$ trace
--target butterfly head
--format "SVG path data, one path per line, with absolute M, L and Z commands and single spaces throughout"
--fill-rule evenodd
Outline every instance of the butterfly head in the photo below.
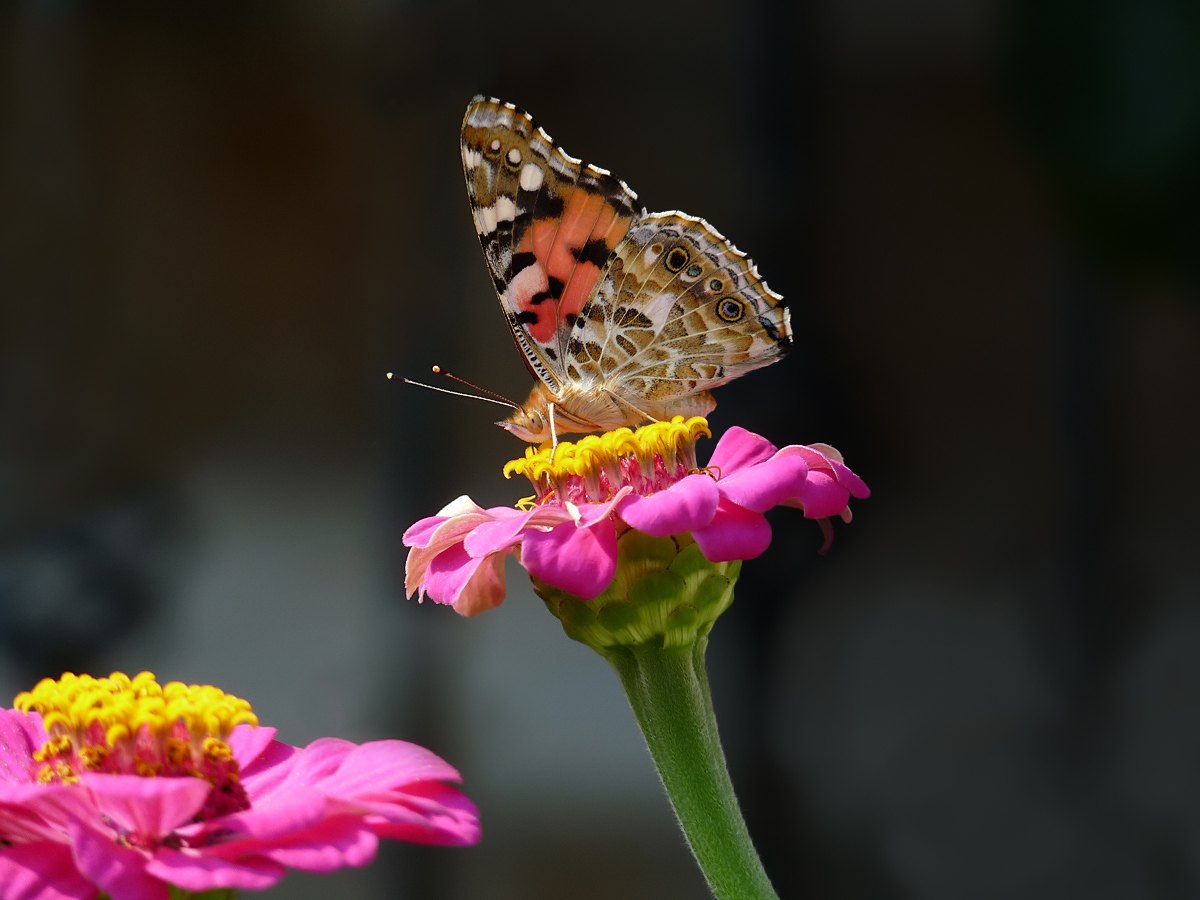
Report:
M 548 409 L 531 408 L 527 406 L 517 409 L 508 419 L 495 423 L 522 440 L 530 443 L 539 444 L 551 439 Z

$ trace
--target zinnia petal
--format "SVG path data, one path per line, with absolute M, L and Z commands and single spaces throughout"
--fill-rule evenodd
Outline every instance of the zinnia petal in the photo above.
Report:
M 771 529 L 764 516 L 760 513 L 745 509 L 722 498 L 713 522 L 709 525 L 692 533 L 704 556 L 711 562 L 726 562 L 738 559 L 742 560 L 755 558 L 765 551 L 771 541 Z
M 464 592 L 472 589 L 480 591 L 482 595 L 477 597 L 468 592 L 466 606 L 471 607 L 475 603 L 487 603 L 494 598 L 494 592 L 497 586 L 494 578 L 485 577 L 482 581 L 473 581 L 480 567 L 484 565 L 487 557 L 471 558 L 462 544 L 456 544 L 438 555 L 429 565 L 423 585 L 425 593 L 436 602 L 447 604 L 456 604 Z M 501 573 L 499 585 L 501 590 L 497 604 L 503 597 L 503 582 Z M 496 574 L 493 565 L 492 576 Z
M 132 775 L 84 774 L 83 779 L 94 799 L 98 810 L 122 828 L 141 838 L 159 838 L 193 818 L 206 802 L 212 786 L 204 779 L 187 777 L 163 778 L 149 778 Z
M 726 431 L 718 441 L 708 465 L 719 470 L 722 478 L 742 469 L 768 459 L 776 453 L 776 447 L 765 438 L 738 426 L 733 426 Z
M 610 518 L 606 518 L 591 527 L 578 527 L 572 522 L 564 522 L 549 532 L 531 531 L 526 534 L 522 548 L 522 562 L 531 574 L 551 585 L 583 599 L 594 599 L 611 583 L 616 568 L 617 548 L 615 528 Z
M 806 518 L 823 518 L 839 514 L 846 507 L 850 497 L 850 491 L 841 485 L 832 474 L 824 471 L 810 471 L 803 489 L 797 498 L 803 509 Z
M 36 713 L 26 713 L 15 710 L 0 710 L 0 782 L 19 784 L 28 783 L 33 764 L 33 752 L 42 746 L 47 739 L 40 715 Z
M 721 495 L 741 507 L 761 513 L 800 493 L 803 488 L 809 471 L 807 463 L 802 457 L 789 452 L 790 448 L 784 448 L 767 460 L 741 469 L 721 478 L 718 484 Z
M 76 820 L 72 820 L 68 827 L 74 857 L 78 870 L 111 897 L 123 900 L 169 900 L 169 892 L 166 884 L 144 871 L 148 859 L 141 851 L 117 844 L 112 835 L 102 833 Z
M 234 861 L 193 851 L 188 852 L 162 847 L 157 850 L 152 860 L 148 861 L 145 868 L 147 873 L 185 890 L 197 893 L 218 889 L 264 890 L 273 886 L 287 873 L 285 865 L 262 856 L 250 856 Z
M 99 892 L 95 885 L 77 870 L 69 847 L 64 843 L 43 842 L 0 847 L 0 900 L 93 900 Z
M 717 484 L 707 473 L 688 476 L 665 490 L 645 497 L 633 495 L 628 497 L 617 507 L 621 518 L 633 528 L 656 537 L 663 537 L 688 532 L 709 524 L 715 515 L 720 496 Z

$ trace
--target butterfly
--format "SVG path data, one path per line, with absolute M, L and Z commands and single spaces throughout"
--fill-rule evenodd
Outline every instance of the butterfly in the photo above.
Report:
M 791 347 L 790 313 L 782 297 L 769 289 L 750 260 L 704 220 L 676 211 L 648 213 L 627 185 L 608 171 L 569 156 L 529 114 L 509 103 L 480 96 L 469 103 L 462 125 L 461 152 L 473 219 L 492 280 L 516 342 L 536 383 L 526 402 L 499 425 L 528 442 L 557 441 L 557 433 L 602 431 L 680 416 L 707 415 L 717 406 L 709 390 L 781 358 Z

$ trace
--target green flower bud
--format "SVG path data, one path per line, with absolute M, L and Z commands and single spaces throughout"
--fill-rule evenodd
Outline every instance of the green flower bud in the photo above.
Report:
M 635 646 L 652 642 L 661 647 L 683 647 L 706 637 L 716 619 L 733 601 L 733 587 L 741 568 L 741 560 L 714 564 L 706 559 L 689 533 L 659 539 L 630 528 L 618 537 L 618 561 L 613 583 L 598 597 L 587 602 L 532 577 L 535 592 L 561 622 L 567 635 L 606 656 L 609 648 Z

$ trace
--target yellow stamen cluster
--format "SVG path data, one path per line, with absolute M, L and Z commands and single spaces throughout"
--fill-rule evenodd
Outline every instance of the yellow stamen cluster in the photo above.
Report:
M 621 458 L 634 456 L 641 460 L 649 460 L 658 457 L 673 466 L 681 449 L 692 448 L 699 435 L 712 436 L 704 417 L 685 418 L 677 415 L 669 422 L 656 422 L 636 429 L 620 428 L 602 435 L 589 435 L 576 442 L 561 442 L 555 447 L 544 445 L 536 450 L 531 446 L 527 448 L 524 457 L 508 462 L 504 468 L 504 476 L 509 479 L 514 474 L 525 475 L 533 484 L 556 483 L 572 475 L 589 480 L 602 470 L 610 468 Z
M 44 679 L 31 691 L 19 694 L 14 701 L 15 707 L 27 712 L 31 709 L 41 713 L 47 733 L 62 741 L 68 735 L 82 738 L 99 726 L 109 747 L 136 736 L 144 726 L 154 737 L 166 737 L 176 723 L 183 723 L 190 734 L 198 738 L 206 735 L 224 738 L 239 724 L 258 724 L 249 702 L 225 693 L 211 685 L 187 685 L 175 681 L 161 687 L 151 672 L 143 672 L 131 679 L 123 673 L 115 672 L 108 679 L 65 673 L 60 680 Z M 93 747 L 91 753 L 103 753 L 103 748 Z

